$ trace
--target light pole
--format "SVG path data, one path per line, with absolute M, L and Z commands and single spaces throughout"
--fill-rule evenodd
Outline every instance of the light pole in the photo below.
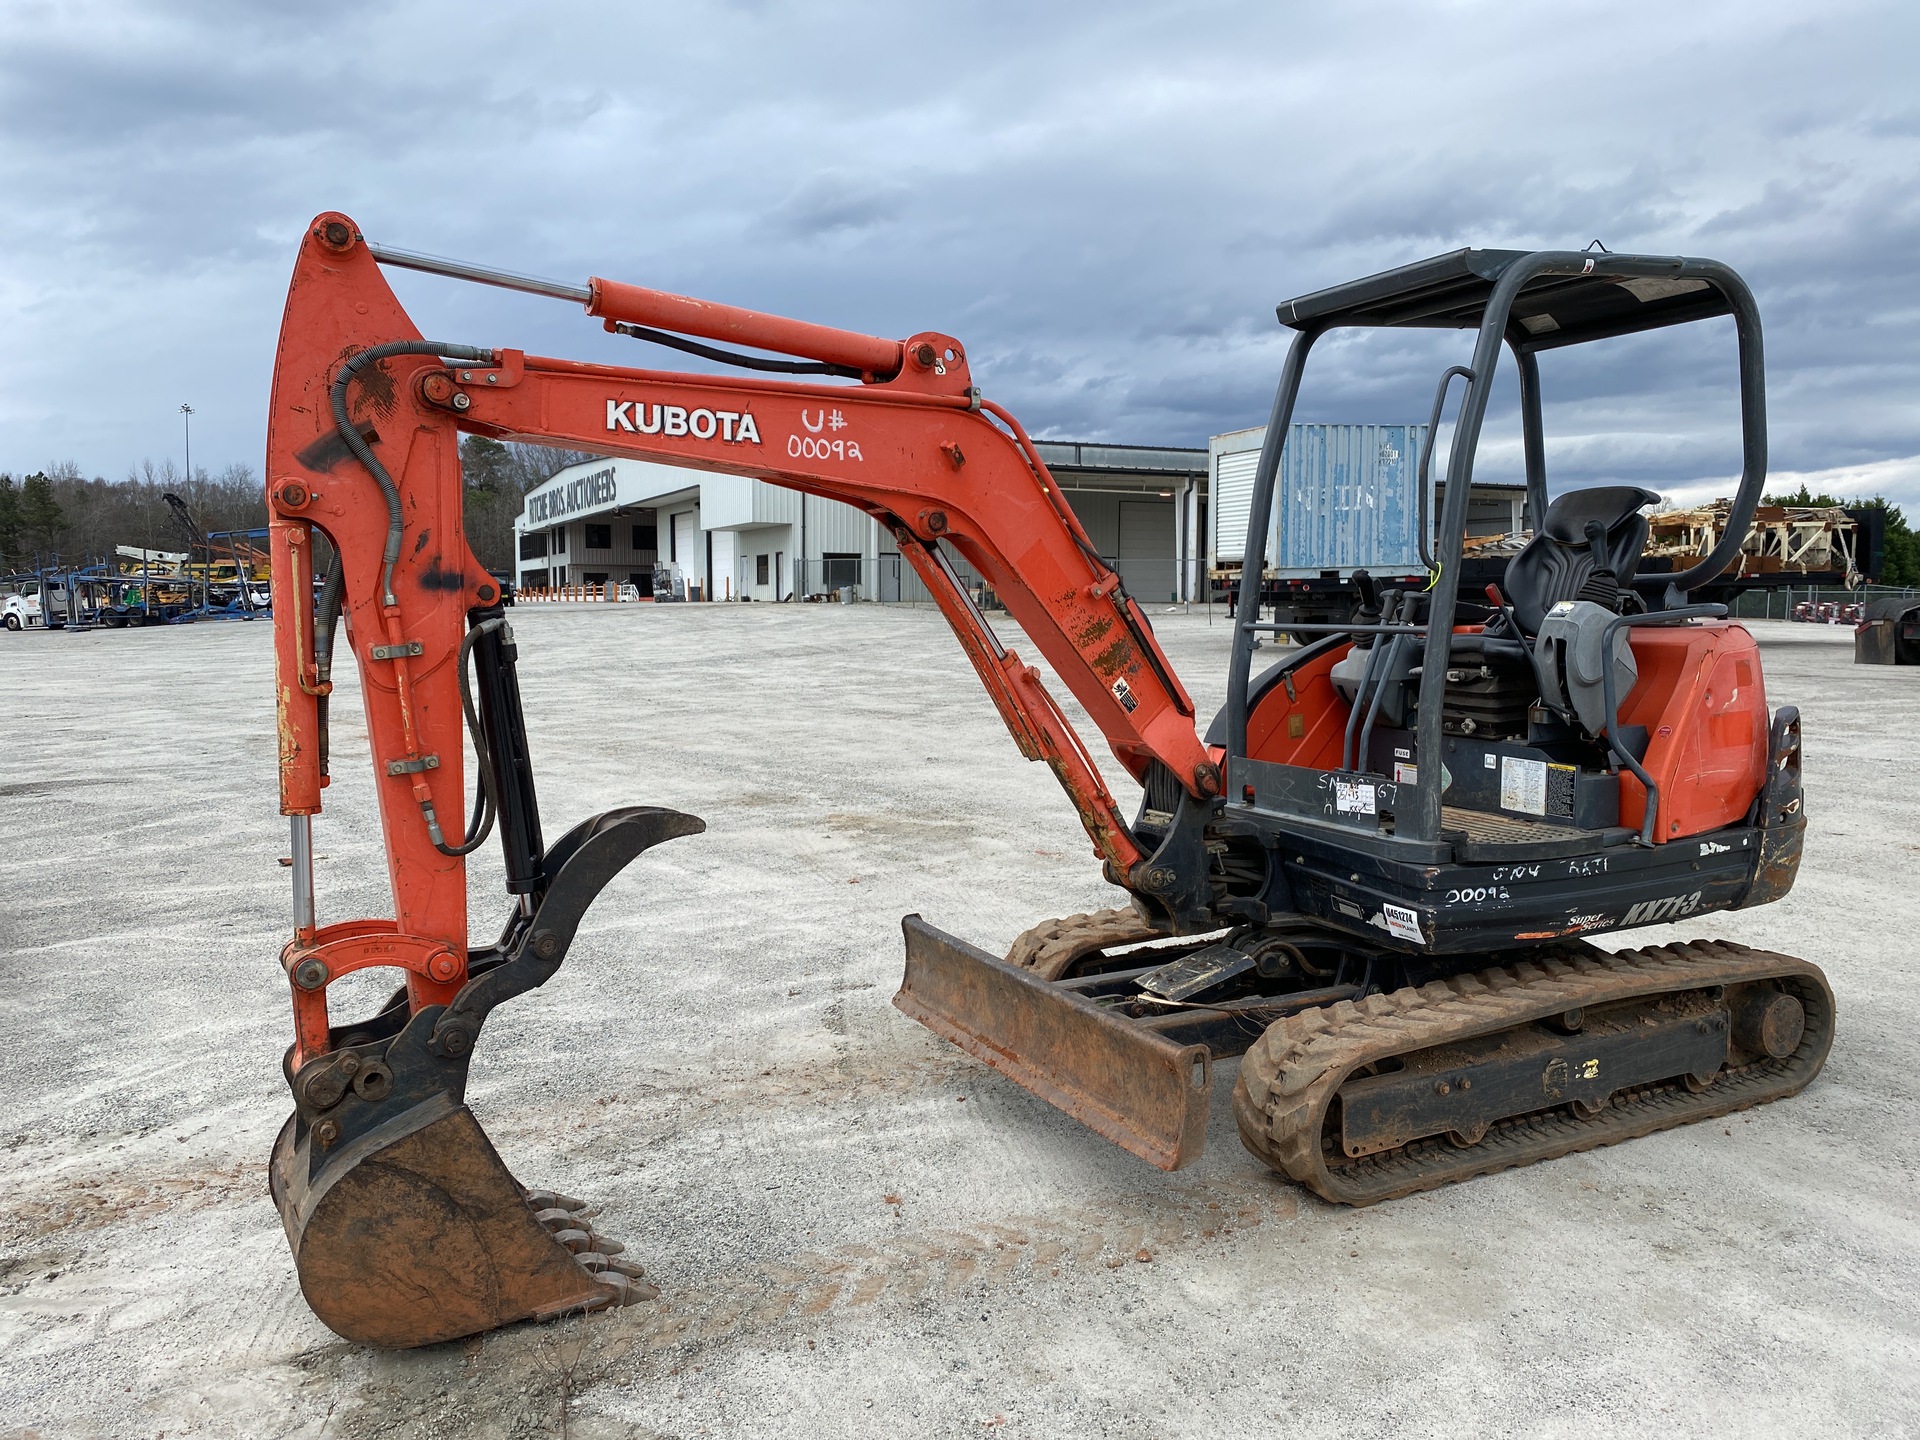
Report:
M 183 416 L 183 422 L 185 429 L 185 442 L 186 466 L 185 481 L 190 484 L 192 479 L 191 460 L 191 416 L 194 412 L 191 406 L 183 403 L 179 408 Z

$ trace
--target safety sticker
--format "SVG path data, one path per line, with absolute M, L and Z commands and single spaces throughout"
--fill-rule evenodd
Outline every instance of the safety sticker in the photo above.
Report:
M 1418 769 L 1416 765 L 1396 760 L 1394 764 L 1394 779 L 1396 783 L 1407 784 L 1418 784 Z
M 1576 803 L 1578 768 L 1569 764 L 1549 764 L 1546 789 L 1546 809 L 1549 814 L 1571 820 L 1573 816 Z
M 1349 782 L 1336 780 L 1334 784 L 1336 807 L 1340 813 L 1376 814 L 1376 791 L 1373 784 L 1366 782 Z
M 1110 690 L 1126 712 L 1131 713 L 1137 709 L 1138 701 L 1124 677 L 1116 678 Z
M 1504 755 L 1501 760 L 1501 809 L 1542 816 L 1546 814 L 1548 762 Z

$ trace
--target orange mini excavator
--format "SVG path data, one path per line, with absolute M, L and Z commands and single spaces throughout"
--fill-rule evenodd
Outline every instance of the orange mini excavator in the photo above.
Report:
M 900 1009 L 1149 1162 L 1171 1170 L 1200 1152 L 1214 1060 L 1242 1054 L 1232 1108 L 1253 1154 L 1329 1199 L 1361 1205 L 1792 1095 L 1818 1072 L 1832 1039 L 1833 997 L 1807 962 L 1715 941 L 1606 952 L 1590 935 L 1779 899 L 1795 878 L 1804 833 L 1797 712 L 1768 710 L 1756 642 L 1719 607 L 1687 600 L 1732 561 L 1764 482 L 1766 437 L 1760 322 L 1748 287 L 1725 265 L 1690 258 L 1465 250 L 1287 302 L 1279 319 L 1294 331 L 1255 477 L 1244 574 L 1262 576 L 1281 446 L 1315 339 L 1347 325 L 1452 327 L 1473 333 L 1471 356 L 1441 375 L 1434 410 L 1464 381 L 1442 503 L 1430 520 L 1428 455 L 1418 465 L 1429 588 L 1380 591 L 1361 574 L 1351 621 L 1286 629 L 1311 640 L 1254 675 L 1262 585 L 1240 587 L 1228 703 L 1205 734 L 1144 613 L 1091 543 L 1017 420 L 979 394 L 961 342 L 936 332 L 883 340 L 608 281 L 557 284 L 380 248 L 332 212 L 303 237 L 279 340 L 268 447 L 281 807 L 292 820 L 295 933 L 283 952 L 296 1030 L 284 1067 L 296 1108 L 274 1148 L 270 1181 L 311 1307 L 343 1337 L 412 1346 L 655 1293 L 575 1201 L 515 1181 L 463 1102 L 469 1064 L 490 1011 L 553 976 L 597 892 L 649 846 L 705 828 L 696 817 L 650 806 L 609 809 L 544 842 L 503 597 L 463 540 L 461 432 L 562 445 L 760 479 L 856 506 L 884 524 L 947 618 L 1025 756 L 1046 761 L 1071 798 L 1124 907 L 1039 925 L 998 958 L 908 916 Z M 1642 573 L 1650 492 L 1616 485 L 1547 496 L 1538 355 L 1552 348 L 1725 315 L 1737 334 L 1745 473 L 1716 551 L 1685 573 Z M 421 338 L 383 278 L 388 264 L 577 302 L 612 331 L 751 371 L 747 377 L 620 368 Z M 392 917 L 317 922 L 310 831 L 326 785 L 329 680 L 341 618 L 360 672 L 394 903 Z M 1534 535 L 1495 582 L 1462 594 L 1469 479 L 1500 349 L 1516 360 Z M 970 562 L 1085 709 L 1143 795 L 1128 815 L 1032 669 L 1002 642 L 957 579 L 950 554 Z M 498 828 L 511 906 L 498 941 L 470 942 L 464 860 Z M 340 1025 L 328 1011 L 329 984 L 368 966 L 403 969 L 406 986 L 373 1018 Z M 825 445 L 802 416 L 823 406 L 844 420 Z M 462 728 L 478 759 L 469 805 Z M 316 576 L 316 531 L 333 557 Z

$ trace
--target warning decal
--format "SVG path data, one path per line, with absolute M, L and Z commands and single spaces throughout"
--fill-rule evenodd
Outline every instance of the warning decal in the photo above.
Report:
M 1539 816 L 1546 815 L 1548 763 L 1544 761 L 1511 756 L 1501 756 L 1501 790 L 1500 805 L 1502 809 Z

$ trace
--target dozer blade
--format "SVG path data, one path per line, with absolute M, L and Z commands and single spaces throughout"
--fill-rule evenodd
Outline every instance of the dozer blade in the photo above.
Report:
M 1177 1043 L 1107 1011 L 1090 999 L 1057 986 L 909 915 L 902 921 L 906 947 L 905 975 L 894 1006 L 1104 1137 L 1164 1170 L 1176 1170 L 1196 1160 L 1203 1151 L 1211 1085 L 1211 1055 L 1206 1045 Z
M 303 1293 L 319 1319 L 345 1339 L 385 1347 L 414 1347 L 458 1338 L 524 1319 L 541 1319 L 621 1303 L 636 1283 L 620 1271 L 591 1272 L 581 1261 L 606 1263 L 583 1219 L 556 1236 L 538 1214 L 466 1106 L 440 1095 L 412 1108 L 330 1157 L 308 1178 L 308 1135 L 297 1142 L 291 1119 L 275 1145 L 271 1174 Z M 565 1243 L 569 1231 L 579 1236 L 580 1257 Z

